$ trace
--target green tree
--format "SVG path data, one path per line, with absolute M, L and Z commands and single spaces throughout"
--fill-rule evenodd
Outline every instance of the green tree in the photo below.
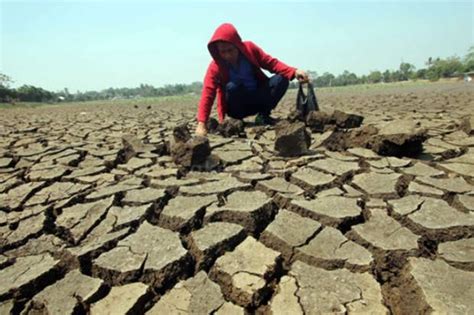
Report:
M 427 69 L 423 68 L 414 72 L 411 78 L 411 79 L 415 80 L 420 79 L 426 79 L 427 77 L 426 78 L 427 73 Z
M 332 86 L 335 79 L 335 76 L 332 74 L 328 72 L 326 72 L 319 76 L 314 79 L 315 85 L 319 87 L 323 87 Z
M 464 64 L 463 71 L 466 72 L 474 71 L 474 46 L 471 46 L 468 51 L 468 52 L 464 58 Z
M 404 80 L 408 80 L 412 75 L 415 69 L 414 65 L 413 65 L 409 63 L 402 62 L 399 67 L 400 73 L 400 80 L 398 81 Z
M 369 83 L 378 83 L 382 81 L 383 77 L 382 73 L 379 71 L 371 71 L 367 77 L 368 84 Z
M 390 78 L 390 82 L 398 82 L 404 80 L 403 77 L 404 79 L 403 75 L 400 70 L 396 70 L 392 72 L 391 71 Z
M 348 71 L 349 70 L 344 70 L 344 72 L 336 77 L 334 86 L 335 85 L 339 86 L 354 85 L 359 83 L 359 81 L 357 75 Z
M 430 80 L 431 81 L 436 81 L 440 79 L 440 75 L 435 69 L 431 67 L 426 72 L 426 76 L 425 74 L 426 79 Z
M 434 77 L 442 78 L 450 77 L 456 74 L 462 73 L 464 69 L 464 66 L 459 57 L 454 56 L 443 59 L 437 58 L 432 64 L 429 70 L 433 73 Z
M 14 89 L 10 89 L 10 84 L 14 82 L 13 81 L 8 75 L 1 73 L 0 74 L 0 102 L 12 102 L 16 97 L 16 92 Z
M 43 102 L 52 101 L 55 95 L 51 92 L 38 87 L 33 86 L 29 85 L 23 85 L 17 89 L 18 98 L 22 101 L 33 102 Z
M 386 83 L 391 82 L 391 71 L 387 69 L 382 75 L 382 81 Z

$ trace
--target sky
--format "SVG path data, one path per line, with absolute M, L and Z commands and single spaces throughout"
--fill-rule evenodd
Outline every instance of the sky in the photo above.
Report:
M 170 84 L 202 81 L 211 58 L 207 49 L 207 44 L 217 26 L 226 22 L 234 24 L 243 40 L 251 40 L 272 56 L 296 68 L 315 71 L 319 74 L 330 72 L 336 75 L 346 70 L 362 75 L 374 70 L 397 70 L 402 61 L 410 63 L 421 69 L 429 57 L 464 56 L 474 43 L 474 0 L 450 1 L 403 0 L 399 1 L 309 1 L 223 1 L 143 1 L 84 0 L 80 1 L 51 0 L 0 0 L 0 72 L 13 78 L 13 88 L 25 84 L 38 86 L 53 91 L 68 88 L 70 92 L 105 89 L 111 87 L 135 87 L 143 83 L 158 87 Z

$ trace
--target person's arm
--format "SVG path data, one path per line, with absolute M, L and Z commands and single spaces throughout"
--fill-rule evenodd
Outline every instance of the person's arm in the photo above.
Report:
M 257 60 L 262 68 L 274 73 L 280 74 L 289 80 L 297 79 L 301 82 L 304 83 L 309 81 L 309 77 L 305 71 L 287 65 L 276 58 L 275 58 L 263 51 L 259 46 L 252 42 L 249 42 L 251 49 L 254 53 L 257 58 Z
M 198 123 L 196 130 L 196 135 L 205 136 L 207 135 L 207 122 L 209 118 L 210 114 L 215 98 L 218 85 L 217 80 L 218 71 L 217 67 L 214 62 L 210 62 L 212 63 L 208 67 L 204 80 L 202 92 L 200 101 L 198 107 L 197 119 Z

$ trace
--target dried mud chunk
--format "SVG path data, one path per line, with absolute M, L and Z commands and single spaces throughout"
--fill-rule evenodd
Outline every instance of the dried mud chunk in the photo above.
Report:
M 285 157 L 290 157 L 302 155 L 307 153 L 311 143 L 311 137 L 310 133 L 306 129 L 305 124 L 300 122 L 293 123 L 289 123 L 285 121 L 278 124 L 275 129 L 276 134 L 276 138 L 274 147 L 278 154 Z
M 29 182 L 31 183 L 26 183 L 16 187 L 8 191 L 8 193 L 0 194 L 0 207 L 3 208 L 9 207 L 7 208 L 13 209 L 18 207 L 36 190 L 40 188 L 46 184 L 43 182 Z
M 456 267 L 462 268 L 469 271 L 474 271 L 474 238 L 470 238 L 449 242 L 439 244 L 438 249 L 439 256 Z
M 343 223 L 354 221 L 362 215 L 362 209 L 358 206 L 358 202 L 356 199 L 337 196 L 328 196 L 309 200 L 295 200 L 291 201 L 291 210 L 305 217 L 308 217 L 318 221 L 325 225 L 336 227 Z
M 248 232 L 253 233 L 257 231 L 262 225 L 266 225 L 271 219 L 274 212 L 274 207 L 272 199 L 268 197 L 263 193 L 258 191 L 246 192 L 248 191 L 238 191 L 228 195 L 223 205 L 211 205 L 206 211 L 205 222 L 216 221 L 225 221 L 242 225 Z
M 125 171 L 132 173 L 144 167 L 146 167 L 152 165 L 153 161 L 150 159 L 133 157 L 134 158 L 129 159 L 126 164 L 121 164 L 117 166 L 117 169 Z
M 277 315 L 287 315 L 285 314 L 301 315 L 305 314 L 301 305 L 298 300 L 298 296 L 296 295 L 299 290 L 295 278 L 287 276 L 283 276 L 280 281 L 278 285 L 278 291 L 270 302 L 269 305 L 272 314 Z
M 113 197 L 95 202 L 75 205 L 71 207 L 63 209 L 62 213 L 56 218 L 56 224 L 65 235 L 70 239 L 72 243 L 76 244 L 85 237 L 88 232 L 106 215 L 107 211 L 112 205 L 113 201 Z
M 41 233 L 43 229 L 44 224 L 46 217 L 44 213 L 40 213 L 19 221 L 15 224 L 15 229 L 11 230 L 10 231 L 9 226 L 0 226 L 0 246 L 5 249 L 15 247 L 26 242 L 29 238 L 38 237 Z
M 347 113 L 337 110 L 335 110 L 332 115 L 332 119 L 338 127 L 343 128 L 351 128 L 360 127 L 364 119 L 364 117 L 356 114 Z
M 205 272 L 201 271 L 197 275 L 190 279 L 178 283 L 157 302 L 146 314 L 178 314 L 212 314 L 214 310 L 218 309 L 225 301 L 220 289 L 219 285 L 211 281 L 208 277 Z
M 95 303 L 91 305 L 90 314 L 105 315 L 126 314 L 133 313 L 137 314 L 143 312 L 144 301 L 142 300 L 147 296 L 148 286 L 142 283 L 134 283 L 126 285 L 112 287 L 107 296 Z
M 280 284 L 283 288 L 275 295 L 270 303 L 273 312 L 280 313 L 285 310 L 280 308 L 285 306 L 280 301 L 289 295 L 288 291 L 293 292 L 303 312 L 298 310 L 294 299 L 290 298 L 291 304 L 291 309 L 297 310 L 297 314 L 322 314 L 337 313 L 386 314 L 390 313 L 383 304 L 381 290 L 379 284 L 367 273 L 354 273 L 343 269 L 330 271 L 310 266 L 302 262 L 297 261 L 292 266 L 287 277 L 283 277 L 285 281 Z M 294 290 L 292 283 L 296 284 L 297 290 Z M 288 277 L 294 279 L 293 283 Z
M 173 131 L 173 135 L 170 140 L 170 152 L 174 163 L 186 167 L 190 167 L 194 165 L 205 163 L 211 152 L 209 141 L 207 137 L 203 137 L 197 136 L 192 138 L 186 125 L 177 126 Z
M 77 184 L 65 182 L 57 182 L 44 188 L 38 192 L 25 203 L 26 206 L 30 206 L 39 204 L 48 203 L 68 198 L 73 196 L 88 189 L 91 186 L 87 185 Z
M 338 230 L 330 227 L 326 227 L 313 239 L 306 245 L 296 249 L 296 259 L 303 261 L 307 263 L 328 269 L 333 269 L 345 267 L 352 270 L 365 271 L 369 270 L 369 264 L 373 261 L 372 254 L 365 248 L 349 240 Z
M 209 268 L 215 259 L 223 254 L 227 250 L 231 250 L 246 237 L 244 230 L 240 225 L 236 224 L 221 222 L 216 222 L 214 223 L 210 223 L 198 230 L 192 232 L 188 238 L 189 249 L 196 261 L 196 270 L 200 270 Z
M 372 196 L 384 196 L 388 195 L 395 196 L 397 195 L 396 187 L 398 181 L 401 176 L 402 175 L 394 173 L 388 174 L 380 174 L 371 172 L 373 173 L 365 173 L 356 175 L 352 181 L 356 185 L 367 193 Z
M 236 190 L 240 190 L 247 189 L 253 186 L 249 184 L 243 183 L 233 177 L 229 176 L 221 180 L 203 183 L 199 185 L 188 186 L 184 186 L 179 189 L 181 194 L 190 196 L 215 194 L 231 192 Z
M 370 141 L 370 148 L 381 155 L 400 156 L 417 156 L 423 151 L 423 142 L 427 139 L 426 130 L 418 128 L 416 124 L 410 120 L 397 120 L 388 123 L 381 128 L 376 136 L 373 137 Z
M 335 176 L 321 172 L 320 172 L 309 167 L 300 167 L 296 172 L 291 175 L 291 181 L 305 188 L 305 190 L 321 190 L 327 187 L 332 183 L 333 183 L 336 178 Z
M 145 220 L 145 216 L 152 207 L 152 203 L 139 206 L 111 207 L 107 214 L 107 218 L 114 218 L 113 230 L 118 230 L 130 226 L 134 225 Z
M 293 253 L 295 247 L 305 244 L 321 227 L 320 223 L 311 219 L 305 218 L 295 213 L 283 209 L 279 211 L 279 213 L 271 223 L 262 233 L 259 240 L 265 245 L 278 251 L 281 252 L 285 260 L 289 261 Z
M 226 137 L 239 136 L 243 134 L 244 132 L 244 123 L 242 120 L 229 118 L 217 126 L 217 130 L 222 136 Z
M 451 207 L 448 203 L 443 200 L 436 199 L 427 197 L 424 202 L 418 210 L 407 216 L 413 222 L 427 229 L 435 230 L 446 229 L 457 227 L 474 226 L 474 215 L 461 212 Z
M 306 166 L 318 169 L 335 175 L 339 175 L 339 176 L 354 172 L 359 170 L 359 166 L 357 162 L 343 161 L 331 158 L 323 159 L 311 162 Z
M 103 284 L 102 280 L 83 275 L 79 270 L 74 270 L 70 272 L 62 279 L 48 287 L 33 297 L 30 303 L 27 307 L 27 314 L 36 314 L 38 307 L 43 312 L 51 315 L 55 314 L 59 315 L 66 314 L 73 314 L 77 309 L 79 303 L 81 302 L 88 303 L 101 289 Z
M 216 195 L 210 195 L 208 196 L 195 196 L 191 197 L 183 196 L 178 196 L 170 200 L 169 202 L 164 208 L 160 214 L 159 221 L 160 226 L 176 231 L 189 231 L 198 225 L 202 221 L 206 207 L 217 201 Z
M 15 263 L 5 268 L 0 270 L 0 290 L 0 298 L 7 297 L 28 290 L 28 287 L 35 286 L 42 283 L 46 279 L 48 278 L 58 264 L 60 260 L 55 260 L 48 254 L 42 254 L 40 255 L 36 255 L 16 258 Z
M 119 242 L 115 248 L 101 255 L 93 261 L 93 273 L 99 275 L 104 278 L 109 282 L 115 284 L 123 284 L 138 278 L 142 279 L 145 282 L 160 287 L 167 281 L 180 276 L 187 267 L 188 259 L 188 254 L 182 245 L 178 234 L 149 224 L 145 221 L 136 232 Z
M 413 277 L 417 285 L 422 289 L 425 301 L 431 308 L 433 312 L 441 314 L 469 314 L 474 312 L 474 301 L 472 297 L 474 296 L 474 273 L 456 269 L 445 262 L 441 260 L 430 260 L 423 258 L 409 258 L 409 264 L 411 268 L 410 273 Z
M 265 191 L 268 195 L 272 195 L 276 193 L 289 194 L 293 194 L 297 195 L 299 194 L 303 194 L 304 190 L 280 177 L 275 177 L 268 180 L 258 181 L 256 188 Z
M 221 285 L 224 295 L 235 303 L 244 307 L 258 305 L 268 294 L 267 280 L 271 278 L 278 267 L 278 263 L 280 254 L 266 247 L 251 237 L 249 237 L 232 251 L 227 253 L 216 261 L 210 272 L 210 277 Z
M 434 178 L 428 177 L 420 176 L 416 178 L 418 182 L 432 186 L 436 188 L 451 192 L 458 193 L 474 192 L 474 186 L 469 184 L 465 179 L 461 177 L 441 178 Z
M 143 153 L 150 152 L 156 149 L 153 145 L 145 144 L 139 139 L 135 136 L 130 134 L 129 134 L 122 136 L 122 138 L 123 152 L 125 161 L 126 161 L 140 153 Z
M 378 210 L 370 210 L 370 218 L 364 224 L 356 225 L 352 227 L 353 232 L 372 246 L 384 250 L 413 250 L 418 248 L 418 241 L 419 237 L 406 228 L 401 226 L 397 221 L 388 216 L 384 210 L 376 209 Z
M 306 126 L 310 128 L 312 132 L 318 132 L 320 133 L 325 131 L 325 127 L 331 123 L 332 117 L 328 114 L 324 112 L 318 111 L 310 111 L 306 117 Z

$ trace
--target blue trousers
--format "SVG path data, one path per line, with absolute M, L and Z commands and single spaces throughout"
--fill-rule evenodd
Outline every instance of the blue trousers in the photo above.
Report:
M 289 84 L 289 80 L 280 75 L 273 75 L 264 86 L 260 86 L 255 90 L 247 90 L 243 85 L 232 82 L 227 83 L 226 88 L 226 93 L 227 115 L 233 118 L 239 119 L 259 113 L 266 115 L 269 115 L 287 91 Z

